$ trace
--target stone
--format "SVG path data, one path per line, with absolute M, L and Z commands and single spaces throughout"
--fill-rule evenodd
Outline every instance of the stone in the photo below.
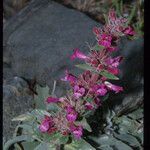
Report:
M 26 3 L 30 0 L 12 0 L 14 1 L 10 0 L 3 0 L 4 15 L 4 17 L 8 19 L 12 17 L 14 15 L 20 10 L 28 4 Z
M 92 28 L 99 24 L 94 21 L 84 14 L 78 11 L 71 9 L 69 9 L 55 2 L 48 0 L 44 0 L 40 1 L 38 0 L 34 0 L 18 14 L 8 22 L 4 29 L 4 43 L 5 47 L 4 52 L 4 59 L 12 66 L 12 70 L 15 75 L 22 77 L 26 79 L 31 80 L 35 79 L 41 86 L 46 84 L 52 87 L 53 81 L 58 79 L 58 85 L 61 84 L 59 80 L 64 74 L 65 69 L 71 70 L 76 73 L 80 72 L 80 70 L 75 68 L 73 65 L 80 61 L 71 61 L 70 56 L 73 52 L 73 48 L 80 48 L 82 52 L 88 53 L 88 47 L 86 42 L 93 44 L 95 40 L 94 34 L 92 32 Z
M 16 76 L 12 78 L 10 78 L 8 79 L 3 82 L 3 136 L 5 140 L 11 139 L 14 132 L 15 128 L 18 123 L 19 122 L 12 122 L 11 120 L 15 117 L 21 114 L 23 114 L 27 112 L 27 111 L 31 111 L 33 107 L 33 95 L 29 89 L 28 86 L 27 82 L 21 78 L 20 78 Z
M 115 55 L 119 55 L 123 56 L 124 59 L 123 60 L 119 67 L 120 69 L 120 80 L 118 81 L 112 82 L 123 87 L 124 89 L 124 91 L 120 93 L 110 95 L 110 97 L 108 101 L 110 101 L 111 106 L 112 106 L 116 113 L 121 114 L 135 109 L 139 107 L 139 105 L 141 105 L 143 104 L 144 84 L 144 56 L 144 42 L 142 38 L 138 38 L 138 39 L 131 41 L 126 40 L 128 39 L 122 39 L 120 43 L 119 50 Z

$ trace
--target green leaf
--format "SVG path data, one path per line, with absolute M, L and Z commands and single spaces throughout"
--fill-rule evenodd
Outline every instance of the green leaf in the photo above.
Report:
M 30 121 L 34 119 L 34 116 L 29 113 L 25 114 L 23 114 L 16 117 L 11 120 L 13 121 Z
M 108 21 L 108 17 L 105 13 L 104 15 L 105 22 L 107 25 Z
M 106 96 L 105 94 L 105 96 L 101 98 L 102 102 L 106 101 L 108 99 L 109 95 L 108 93 Z
M 88 102 L 92 102 L 93 100 L 93 98 L 87 97 L 85 100 Z
M 22 128 L 24 130 L 21 132 L 26 133 L 27 132 L 32 134 L 33 132 L 32 126 L 27 124 L 21 124 L 16 127 L 18 128 Z
M 103 145 L 99 147 L 101 150 L 115 150 L 112 148 L 108 145 Z
M 80 121 L 76 121 L 75 124 L 78 125 L 82 125 L 84 129 L 85 129 L 90 132 L 92 132 L 92 130 L 85 117 L 82 117 L 84 118 Z
M 94 50 L 99 51 L 103 49 L 104 49 L 104 47 L 97 44 L 91 49 Z
M 136 9 L 138 9 L 136 7 L 138 6 L 134 5 L 128 18 L 128 20 L 127 24 L 130 24 L 136 13 Z
M 89 70 L 97 73 L 99 72 L 97 72 L 92 68 L 94 67 L 92 67 L 87 64 L 77 64 L 79 65 L 74 65 L 77 67 L 84 70 Z
M 47 133 L 44 133 L 43 136 L 44 141 L 48 143 L 48 142 L 52 144 L 52 143 L 55 144 L 65 144 L 68 140 L 68 136 L 65 136 L 58 132 L 56 132 L 52 134 L 51 135 Z
M 34 150 L 37 146 L 37 145 L 41 144 L 39 142 L 35 141 L 33 142 L 22 142 L 21 145 L 23 146 L 24 150 Z
M 94 111 L 88 110 L 82 115 L 87 118 L 91 116 L 92 115 L 94 115 Z
M 34 114 L 32 115 L 37 116 L 35 117 L 39 120 L 43 119 L 43 117 L 46 116 L 44 115 L 51 116 L 51 114 L 45 110 L 40 109 L 36 109 L 32 111 L 31 114 Z
M 134 136 L 127 134 L 118 134 L 114 132 L 114 136 L 118 139 L 124 142 L 129 144 L 130 146 L 139 147 L 140 147 L 140 143 L 138 141 Z
M 143 117 L 143 109 L 137 109 L 137 110 L 129 114 L 128 116 L 135 120 L 138 119 L 144 118 Z
M 48 108 L 46 108 L 48 112 L 49 111 L 56 112 L 60 110 L 61 108 L 55 103 L 50 103 L 52 104 L 47 104 L 47 106 L 46 107 Z
M 5 143 L 4 148 L 3 150 L 9 150 L 9 149 L 13 144 L 24 141 L 28 141 L 29 142 L 33 140 L 31 136 L 26 135 L 23 135 L 15 137 L 14 138 L 10 140 Z
M 31 150 L 56 150 L 55 146 L 53 145 L 51 145 L 47 143 L 41 143 L 35 148 Z
M 69 136 L 61 136 L 59 139 L 60 142 L 58 143 L 62 144 L 66 144 L 67 143 L 69 138 L 67 137 Z
M 97 150 L 93 147 L 83 139 L 79 139 L 81 140 L 73 140 L 71 144 L 67 144 L 64 146 L 64 150 Z
M 100 138 L 94 137 L 90 137 L 90 139 L 91 139 L 95 142 L 100 145 L 99 149 L 100 147 L 104 147 L 108 146 L 112 148 L 115 147 L 115 149 L 120 150 L 132 150 L 132 148 L 131 148 L 126 144 L 122 142 L 119 140 L 118 140 L 112 136 L 110 135 L 108 135 L 104 134 L 99 137 Z
M 49 87 L 48 86 L 44 87 L 42 87 L 38 85 L 36 87 L 36 91 L 38 94 L 39 95 L 35 95 L 34 100 L 35 100 L 35 104 L 37 109 L 45 109 L 46 107 L 44 102 L 49 95 Z
M 100 72 L 100 74 L 108 79 L 116 80 L 120 79 L 119 78 L 105 70 L 104 70 Z
M 144 137 L 143 132 L 140 133 L 135 136 L 140 140 L 140 141 L 143 145 L 143 139 L 144 139 L 143 135 Z

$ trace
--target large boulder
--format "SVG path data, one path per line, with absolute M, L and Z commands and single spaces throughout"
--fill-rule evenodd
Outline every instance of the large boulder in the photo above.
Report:
M 10 20 L 4 29 L 4 43 L 5 47 L 4 52 L 4 59 L 5 63 L 10 63 L 14 74 L 30 80 L 35 79 L 39 84 L 43 85 L 47 84 L 51 86 L 54 79 L 58 79 L 64 75 L 65 69 L 74 70 L 74 62 L 71 62 L 70 57 L 73 49 L 78 47 L 83 51 L 88 52 L 88 47 L 85 42 L 93 43 L 95 38 L 92 32 L 93 27 L 98 24 L 82 13 L 72 9 L 69 9 L 57 3 L 53 2 L 49 0 L 43 0 L 41 1 L 37 0 L 32 2 L 16 16 Z
M 33 94 L 29 89 L 28 83 L 24 80 L 23 79 L 16 76 L 15 77 L 4 80 L 3 85 L 3 136 L 5 140 L 7 140 L 12 137 L 15 128 L 18 123 L 16 122 L 12 122 L 12 119 L 17 116 L 21 114 L 23 114 L 27 112 L 27 111 L 31 111 L 33 106 Z

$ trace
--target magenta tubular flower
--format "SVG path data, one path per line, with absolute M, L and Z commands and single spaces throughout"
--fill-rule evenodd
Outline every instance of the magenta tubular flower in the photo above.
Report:
M 114 10 L 113 9 L 109 11 L 109 18 L 113 21 L 117 20 L 116 19 L 116 14 Z
M 53 121 L 51 117 L 46 116 L 42 121 L 40 126 L 39 127 L 40 131 L 42 132 L 46 132 L 50 129 L 49 128 L 53 126 Z
M 98 35 L 102 32 L 101 31 L 99 28 L 95 27 L 93 29 L 93 33 L 97 35 Z
M 119 69 L 117 68 L 109 68 L 108 66 L 107 71 L 114 75 L 118 75 L 119 73 Z
M 105 81 L 104 83 L 107 87 L 109 89 L 113 91 L 115 91 L 115 93 L 120 93 L 118 92 L 123 91 L 123 88 L 119 86 L 117 86 L 113 84 L 109 83 L 111 82 Z
M 67 114 L 66 115 L 67 120 L 70 122 L 72 122 L 76 120 L 78 115 L 78 113 L 70 106 L 68 106 L 66 110 Z
M 78 50 L 80 49 L 74 49 L 74 52 L 72 56 L 71 57 L 72 61 L 73 60 L 76 58 L 83 59 L 84 60 L 88 59 L 88 56 L 84 55 L 83 53 Z
M 117 75 L 119 74 L 119 69 L 117 68 L 119 65 L 123 57 L 119 56 L 118 57 L 112 58 L 110 57 L 105 60 L 106 65 L 108 65 L 107 70 L 109 72 L 112 74 Z
M 100 99 L 96 97 L 94 100 L 95 104 L 98 106 L 102 105 L 101 104 L 101 100 Z
M 106 95 L 107 91 L 106 87 L 104 85 L 100 85 L 97 90 L 96 93 L 101 96 L 102 96 Z
M 117 51 L 117 49 L 118 48 L 114 47 L 111 46 L 106 49 L 110 52 Z
M 46 101 L 48 103 L 55 103 L 59 102 L 59 98 L 52 97 L 48 97 Z
M 85 89 L 81 87 L 81 88 L 77 85 L 75 85 L 74 88 L 74 94 L 73 94 L 76 99 L 78 99 L 84 95 L 85 93 Z
M 98 40 L 99 45 L 101 45 L 107 48 L 111 46 L 112 37 L 111 36 L 106 34 L 102 34 L 99 38 L 99 42 Z
M 84 104 L 85 108 L 85 109 L 89 110 L 93 110 L 94 109 L 94 105 L 88 102 L 87 102 Z
M 74 136 L 76 139 L 80 139 L 83 134 L 83 127 L 81 126 L 76 126 L 72 125 L 70 128 L 71 132 Z
M 124 34 L 132 36 L 136 33 L 134 31 L 130 26 L 126 28 L 125 29 L 123 32 Z
M 102 84 L 101 85 L 97 85 L 93 86 L 91 90 L 97 95 L 102 96 L 106 95 L 107 91 L 106 86 Z
M 74 85 L 77 80 L 77 78 L 75 76 L 68 72 L 68 70 L 65 71 L 66 74 L 64 78 L 61 78 L 62 81 L 69 81 L 70 83 L 70 84 Z
M 108 57 L 110 58 L 106 59 L 105 63 L 108 65 L 112 66 L 113 67 L 118 67 L 123 57 L 119 56 L 114 58 Z

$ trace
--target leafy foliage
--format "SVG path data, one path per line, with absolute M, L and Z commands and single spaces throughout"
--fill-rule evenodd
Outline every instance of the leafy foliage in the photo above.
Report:
M 143 110 L 144 109 L 140 108 L 136 110 L 126 115 L 125 115 L 118 117 L 112 113 L 108 113 L 108 116 L 105 118 L 110 118 L 106 120 L 108 125 L 103 129 L 104 134 L 100 134 L 98 137 L 90 136 L 89 138 L 90 140 L 96 142 L 99 146 L 96 148 L 103 150 L 114 150 L 112 149 L 121 150 L 126 150 L 139 149 L 139 150 L 143 149 L 143 119 L 142 121 L 143 115 Z
M 73 143 L 69 144 L 66 144 L 64 148 L 64 150 L 97 150 L 93 147 L 83 139 L 79 140 L 75 140 L 71 142 Z

